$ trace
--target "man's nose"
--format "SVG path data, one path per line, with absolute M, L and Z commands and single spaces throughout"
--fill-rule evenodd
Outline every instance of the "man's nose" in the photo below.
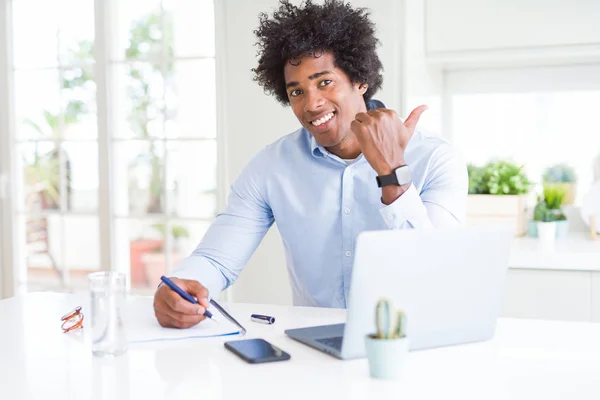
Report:
M 325 104 L 325 99 L 318 90 L 313 90 L 306 92 L 305 100 L 305 104 L 304 111 L 307 112 L 312 112 L 319 111 L 321 107 Z

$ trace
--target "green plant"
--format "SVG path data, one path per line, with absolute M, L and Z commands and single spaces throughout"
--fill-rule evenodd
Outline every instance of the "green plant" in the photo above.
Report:
M 548 210 L 547 206 L 543 198 L 538 198 L 538 201 L 534 209 L 533 218 L 534 221 L 544 222 L 548 222 L 547 220 Z
M 406 335 L 407 319 L 405 314 L 402 310 L 394 311 L 391 301 L 386 298 L 381 298 L 376 305 L 376 324 L 377 332 L 373 337 L 380 339 L 391 339 L 404 338 Z
M 539 222 L 551 222 L 555 221 L 551 212 L 546 203 L 543 199 L 539 199 L 534 209 L 534 215 L 533 220 Z
M 548 222 L 566 220 L 566 217 L 562 211 L 561 207 L 566 194 L 566 190 L 563 186 L 551 185 L 545 184 L 543 190 L 543 196 L 539 198 L 534 211 L 533 221 Z
M 549 209 L 554 210 L 559 210 L 563 203 L 566 194 L 566 190 L 563 186 L 549 185 L 544 185 L 543 190 L 543 197 Z
M 544 200 L 539 200 L 535 207 L 534 212 L 533 220 L 539 222 L 550 222 L 561 221 L 566 220 L 566 217 L 562 211 L 554 209 L 550 209 Z
M 573 167 L 571 167 L 565 164 L 557 164 L 550 167 L 546 168 L 543 174 L 543 179 L 542 179 L 544 183 L 573 183 L 577 181 L 577 176 Z
M 516 195 L 525 194 L 529 191 L 531 184 L 522 168 L 523 167 L 507 161 L 493 161 L 484 166 L 483 178 L 489 190 L 489 194 L 498 195 Z
M 515 195 L 525 194 L 529 191 L 531 184 L 523 170 L 523 167 L 507 161 L 490 161 L 482 167 L 477 167 L 473 165 L 468 165 L 469 179 L 469 194 Z
M 484 168 L 476 166 L 472 164 L 468 164 L 467 168 L 469 180 L 469 185 L 468 194 L 484 194 L 487 190 L 487 186 L 483 180 L 484 176 Z

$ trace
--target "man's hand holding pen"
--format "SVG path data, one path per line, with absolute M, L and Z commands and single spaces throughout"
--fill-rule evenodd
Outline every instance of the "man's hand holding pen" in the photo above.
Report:
M 157 290 L 154 297 L 154 309 L 156 317 L 160 325 L 164 327 L 179 328 L 188 328 L 197 324 L 206 319 L 205 312 L 209 306 L 208 294 L 208 289 L 195 280 L 189 280 L 173 278 L 171 281 L 184 291 L 197 299 L 199 304 L 194 304 L 184 299 L 176 292 L 164 284 L 161 284 Z

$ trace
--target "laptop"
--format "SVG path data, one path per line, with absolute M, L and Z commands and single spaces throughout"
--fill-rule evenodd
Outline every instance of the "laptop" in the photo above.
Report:
M 291 338 L 341 359 L 365 358 L 365 336 L 375 331 L 375 307 L 378 300 L 384 296 L 391 299 L 395 308 L 402 308 L 407 315 L 407 331 L 411 351 L 488 340 L 493 336 L 502 305 L 504 284 L 508 266 L 510 245 L 515 232 L 513 228 L 495 225 L 444 229 L 371 231 L 363 232 L 358 236 L 348 306 L 346 324 L 328 325 L 286 330 L 286 334 Z

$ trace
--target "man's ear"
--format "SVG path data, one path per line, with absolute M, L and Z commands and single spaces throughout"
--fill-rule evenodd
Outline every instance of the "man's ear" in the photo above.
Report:
M 358 89 L 361 95 L 364 95 L 368 88 L 368 84 L 364 83 L 360 83 L 362 84 L 359 84 Z

